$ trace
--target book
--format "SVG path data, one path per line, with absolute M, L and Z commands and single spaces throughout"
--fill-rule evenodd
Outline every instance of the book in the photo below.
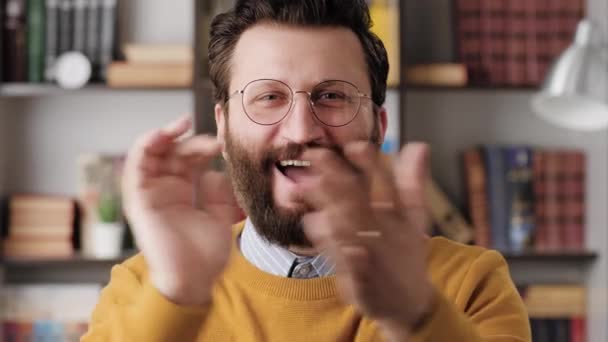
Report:
M 84 53 L 86 46 L 86 12 L 87 0 L 73 0 L 73 14 L 72 47 L 71 51 L 76 51 Z
M 490 234 L 489 219 L 489 206 L 487 194 L 486 172 L 483 158 L 481 148 L 474 147 L 464 152 L 464 168 L 465 180 L 467 191 L 467 197 L 468 209 L 470 221 L 474 229 L 474 241 L 476 245 L 488 248 L 492 246 Z
M 44 58 L 45 16 L 45 0 L 28 0 L 27 13 L 27 46 L 28 81 L 31 83 L 41 83 L 44 79 Z
M 114 55 L 117 15 L 117 0 L 101 0 L 100 36 L 99 41 L 100 46 L 99 53 L 100 70 L 99 75 L 102 80 L 107 80 L 108 76 L 108 66 L 112 63 Z
M 69 52 L 72 48 L 72 40 L 73 36 L 72 32 L 73 28 L 73 18 L 72 14 L 73 8 L 73 0 L 59 0 L 59 33 L 58 40 L 59 44 L 58 53 L 59 56 L 65 52 Z
M 86 25 L 85 54 L 91 63 L 92 71 L 91 80 L 99 80 L 100 66 L 100 55 L 99 51 L 100 37 L 100 32 L 101 0 L 87 0 L 86 5 L 87 18 Z
M 481 65 L 488 77 L 487 81 L 487 85 L 504 85 L 506 78 L 506 26 L 507 28 L 506 19 L 507 0 L 482 0 L 480 3 L 481 49 Z
M 58 0 L 45 0 L 45 30 L 44 67 L 44 78 L 48 83 L 54 79 L 54 73 L 53 68 L 59 52 L 59 13 Z
M 185 45 L 157 44 L 140 44 L 133 43 L 124 45 L 123 50 L 127 62 L 131 64 L 176 64 L 180 65 L 193 63 L 194 58 L 193 54 L 193 50 L 191 46 Z
M 0 294 L 0 325 L 3 329 L 0 335 L 0 340 L 8 342 L 13 341 L 78 341 L 83 334 L 87 331 L 90 314 L 93 310 L 99 297 L 101 286 L 97 284 L 77 283 L 75 284 L 24 284 L 3 286 L 3 290 Z
M 508 232 L 510 251 L 518 253 L 532 250 L 533 246 L 534 228 L 534 202 L 532 182 L 533 177 L 532 162 L 532 149 L 527 146 L 507 146 L 503 151 L 505 160 L 506 176 L 506 200 L 508 220 L 507 228 Z
M 401 63 L 400 58 L 399 11 L 399 0 L 369 0 L 370 15 L 373 23 L 372 30 L 382 41 L 387 51 L 389 64 L 390 65 L 388 74 L 387 83 L 388 86 L 399 86 L 401 73 L 400 68 Z
M 172 88 L 190 87 L 192 85 L 193 73 L 192 64 L 176 65 L 178 64 L 166 65 L 132 64 L 121 62 L 114 62 L 109 66 L 107 74 L 107 83 L 109 87 L 118 88 L 128 88 L 132 87 L 143 88 L 151 88 L 155 87 Z
M 74 239 L 76 235 L 75 224 L 77 219 L 75 201 L 69 197 L 37 195 L 14 195 L 10 197 L 8 208 L 8 233 L 3 245 L 3 256 L 15 258 L 33 258 L 66 257 L 72 255 L 75 249 Z
M 482 84 L 487 78 L 481 64 L 481 45 L 480 0 L 456 0 L 455 6 L 456 38 L 457 53 L 460 62 L 466 65 L 468 73 L 468 79 L 473 84 Z
M 503 251 L 510 251 L 508 227 L 508 209 L 506 199 L 506 173 L 505 160 L 503 156 L 503 150 L 502 146 L 496 145 L 485 145 L 483 149 L 485 163 L 485 167 L 487 171 L 487 190 L 490 207 L 490 223 L 491 239 L 493 248 Z
M 520 86 L 526 84 L 526 41 L 527 37 L 526 26 L 526 6 L 527 0 L 509 0 L 507 3 L 507 12 L 506 27 L 507 31 L 506 42 L 506 75 L 505 84 L 512 86 Z
M 468 82 L 468 78 L 466 66 L 462 64 L 452 63 L 436 63 L 434 64 L 424 64 L 409 66 L 406 70 L 406 81 L 408 85 L 437 86 L 458 87 L 462 87 L 466 86 Z
M 4 55 L 3 60 L 3 75 L 6 82 L 27 82 L 27 48 L 26 44 L 27 40 L 27 29 L 26 25 L 27 9 L 25 0 L 5 0 L 5 13 L 3 30 L 3 34 L 5 43 L 3 51 Z
M 465 244 L 472 241 L 474 229 L 464 218 L 456 207 L 452 203 L 447 196 L 439 187 L 435 181 L 431 180 L 427 182 L 426 191 L 426 196 L 433 221 L 442 235 L 452 240 Z
M 4 65 L 5 61 L 4 57 L 5 53 L 4 29 L 5 27 L 4 23 L 5 19 L 5 0 L 0 0 L 0 84 L 5 80 L 4 69 L 5 69 Z
M 560 155 L 558 150 L 538 150 L 534 152 L 534 194 L 536 202 L 535 212 L 537 225 L 535 237 L 535 248 L 538 252 L 555 251 L 560 250 L 562 243 L 562 232 L 560 216 L 561 204 L 560 206 L 559 188 L 560 168 Z
M 570 251 L 580 251 L 584 250 L 585 242 L 585 181 L 586 159 L 584 152 L 577 150 L 563 150 L 560 156 L 562 158 L 561 163 L 563 169 L 559 187 L 562 209 L 560 210 L 562 227 L 561 237 L 562 243 L 560 248 Z
M 538 1 L 526 1 L 524 5 L 525 9 L 525 37 L 524 41 L 525 47 L 525 85 L 536 85 L 540 84 L 541 80 L 538 57 L 539 53 L 539 46 L 538 33 L 541 28 L 539 22 L 539 14 Z

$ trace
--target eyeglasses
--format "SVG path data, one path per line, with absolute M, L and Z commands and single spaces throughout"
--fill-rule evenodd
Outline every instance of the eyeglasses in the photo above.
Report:
M 303 93 L 308 95 L 308 101 L 312 112 L 319 121 L 327 126 L 336 127 L 345 126 L 354 120 L 360 110 L 362 98 L 372 99 L 369 95 L 361 93 L 355 85 L 346 81 L 338 80 L 325 81 L 315 86 L 310 92 L 302 91 L 294 91 L 285 83 L 277 80 L 269 79 L 258 79 L 250 82 L 241 90 L 235 92 L 226 99 L 227 103 L 234 95 L 242 94 L 242 106 L 245 113 L 251 121 L 261 125 L 273 125 L 279 122 L 287 116 L 293 106 L 295 94 Z

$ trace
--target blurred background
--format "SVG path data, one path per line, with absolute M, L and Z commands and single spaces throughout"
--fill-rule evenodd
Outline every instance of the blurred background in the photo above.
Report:
M 388 49 L 391 66 L 386 105 L 389 115 L 389 127 L 383 151 L 391 156 L 408 140 L 431 143 L 433 180 L 428 184 L 428 198 L 435 222 L 432 234 L 500 250 L 508 261 L 514 279 L 530 312 L 534 341 L 608 341 L 608 181 L 608 68 L 608 0 L 371 0 L 370 5 L 374 28 Z M 100 291 L 109 279 L 110 268 L 137 252 L 121 210 L 120 179 L 124 155 L 137 136 L 187 113 L 194 115 L 198 132 L 215 132 L 206 56 L 209 22 L 213 15 L 230 7 L 232 1 L 90 0 L 0 0 L 0 188 L 1 208 L 0 313 L 3 341 L 42 341 L 51 336 L 63 341 L 77 340 L 84 331 Z

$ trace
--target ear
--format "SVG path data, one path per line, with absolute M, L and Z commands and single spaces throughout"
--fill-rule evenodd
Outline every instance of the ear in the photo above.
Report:
M 378 128 L 380 130 L 379 135 L 381 142 L 384 142 L 385 136 L 387 129 L 388 122 L 387 119 L 387 113 L 386 108 L 382 106 L 378 110 L 378 114 L 377 112 L 378 117 L 377 119 L 379 123 Z
M 217 131 L 217 137 L 218 141 L 222 144 L 222 148 L 224 151 L 225 141 L 225 129 L 226 119 L 227 119 L 224 111 L 224 107 L 218 103 L 217 103 L 214 108 L 215 119 L 216 123 Z

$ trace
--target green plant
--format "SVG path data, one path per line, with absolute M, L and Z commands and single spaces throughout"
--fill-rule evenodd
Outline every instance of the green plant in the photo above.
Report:
M 115 193 L 108 192 L 101 194 L 98 207 L 98 214 L 101 222 L 107 223 L 111 223 L 120 221 L 121 213 L 121 204 L 119 195 Z

